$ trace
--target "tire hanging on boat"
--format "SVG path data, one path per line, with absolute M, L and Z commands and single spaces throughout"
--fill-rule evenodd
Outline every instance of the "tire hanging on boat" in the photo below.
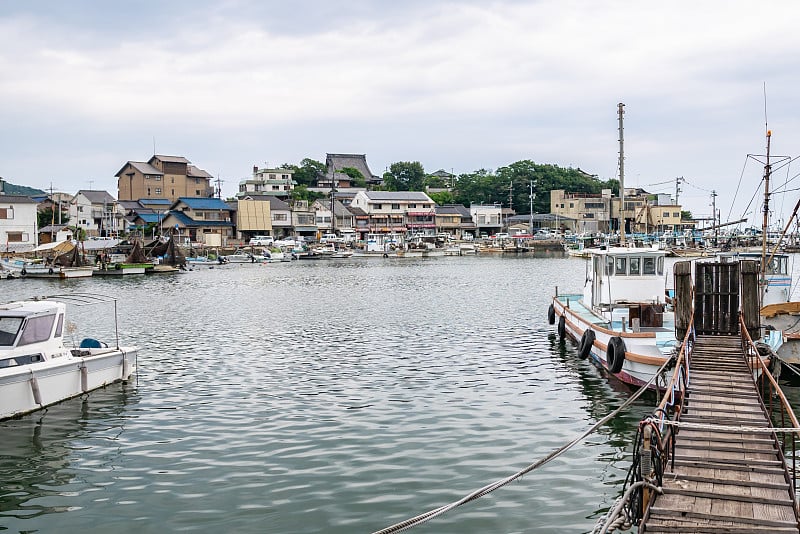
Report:
M 584 332 L 582 336 L 579 348 L 579 359 L 586 359 L 589 355 L 594 342 L 596 337 L 594 332 L 591 328 L 587 328 Z
M 557 330 L 558 330 L 559 339 L 564 340 L 566 333 L 565 323 L 565 319 L 564 315 L 560 315 L 559 317 Z
M 624 341 L 618 336 L 614 336 L 609 339 L 606 356 L 607 356 L 607 363 L 609 371 L 614 374 L 618 373 L 621 371 L 625 358 L 626 347 Z
M 554 306 L 551 302 L 548 309 L 547 316 L 549 324 L 555 324 L 555 311 Z

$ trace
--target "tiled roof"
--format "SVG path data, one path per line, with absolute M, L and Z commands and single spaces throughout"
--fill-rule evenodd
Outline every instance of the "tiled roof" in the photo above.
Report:
M 221 199 L 214 197 L 210 198 L 198 197 L 180 197 L 177 202 L 182 203 L 192 209 L 198 209 L 202 210 L 211 209 L 227 210 L 228 208 L 227 204 Z
M 193 165 L 188 165 L 187 170 L 187 176 L 205 178 L 210 179 L 214 177 L 206 171 L 199 168 Z
M 157 224 L 163 219 L 164 215 L 155 213 L 142 213 L 137 213 L 138 217 L 146 223 L 152 223 Z
M 229 221 L 196 221 L 182 212 L 175 211 L 171 211 L 167 214 L 174 217 L 179 221 L 179 223 L 187 227 L 233 227 L 233 223 Z
M 168 199 L 153 199 L 143 198 L 138 200 L 139 204 L 146 207 L 149 206 L 169 206 L 173 203 Z
M 36 202 L 31 197 L 22 195 L 0 195 L 0 203 L 28 204 L 35 204 Z
M 101 190 L 79 190 L 77 194 L 83 195 L 87 200 L 93 204 L 110 204 L 116 201 L 107 191 Z
M 155 159 L 162 161 L 162 162 L 181 163 L 190 164 L 189 160 L 184 157 L 180 156 L 156 155 L 155 155 L 148 161 L 152 161 Z
M 129 165 L 137 170 L 143 174 L 148 175 L 164 175 L 161 171 L 146 162 L 129 161 L 114 175 L 119 178 L 123 172 Z

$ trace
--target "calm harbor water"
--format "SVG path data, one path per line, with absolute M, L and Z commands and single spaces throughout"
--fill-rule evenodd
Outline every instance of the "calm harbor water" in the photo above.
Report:
M 558 343 L 545 312 L 554 288 L 578 290 L 584 280 L 584 262 L 568 258 L 463 257 L 426 259 L 360 259 L 204 268 L 178 275 L 65 281 L 19 280 L 0 283 L 3 301 L 55 293 L 88 292 L 118 296 L 122 343 L 140 345 L 136 383 L 114 385 L 23 418 L 0 423 L 0 532 L 215 532 L 336 533 L 371 532 L 458 499 L 477 488 L 518 471 L 568 442 L 627 399 L 630 390 L 606 380 L 590 363 L 577 359 L 575 345 Z M 508 486 L 413 530 L 440 533 L 586 532 L 618 496 L 629 462 L 628 453 L 638 420 L 652 409 L 655 397 L 649 396 L 566 454 Z M 69 307 L 78 340 L 87 335 L 113 340 L 112 307 Z

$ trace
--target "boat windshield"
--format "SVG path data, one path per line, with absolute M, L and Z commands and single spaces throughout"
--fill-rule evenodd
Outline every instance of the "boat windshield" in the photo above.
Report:
M 26 323 L 22 336 L 20 337 L 19 346 L 40 342 L 47 341 L 50 337 L 55 320 L 55 314 L 47 315 L 29 318 Z
M 0 346 L 12 346 L 23 321 L 23 318 L 19 317 L 0 317 Z

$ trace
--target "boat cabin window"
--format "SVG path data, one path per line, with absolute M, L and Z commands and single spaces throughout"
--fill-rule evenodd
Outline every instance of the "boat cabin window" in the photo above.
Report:
M 55 314 L 28 318 L 26 322 L 18 345 L 21 346 L 33 343 L 47 341 L 50 337 L 55 320 Z
M 605 274 L 608 276 L 612 275 L 614 271 L 614 258 L 611 256 L 606 256 Z
M 23 321 L 23 318 L 19 317 L 0 317 L 0 346 L 12 346 Z
M 643 271 L 642 271 L 644 275 L 654 275 L 656 272 L 656 259 L 652 257 L 645 257 L 643 263 Z
M 637 257 L 631 257 L 629 263 L 629 275 L 641 275 L 641 270 L 640 268 L 641 264 L 641 258 Z
M 615 275 L 627 275 L 627 258 L 623 257 L 617 257 L 615 260 Z
M 55 334 L 56 337 L 62 337 L 64 319 L 64 315 L 63 313 L 58 315 L 58 321 Z
M 657 265 L 658 275 L 660 276 L 664 274 L 664 257 L 660 256 L 657 261 Z
M 769 263 L 767 267 L 767 273 L 774 274 L 788 274 L 787 263 L 788 258 L 784 257 L 774 257 Z
M 30 354 L 32 355 L 17 356 L 10 358 L 0 359 L 0 369 L 5 368 L 31 364 L 43 361 L 43 358 L 41 354 Z

